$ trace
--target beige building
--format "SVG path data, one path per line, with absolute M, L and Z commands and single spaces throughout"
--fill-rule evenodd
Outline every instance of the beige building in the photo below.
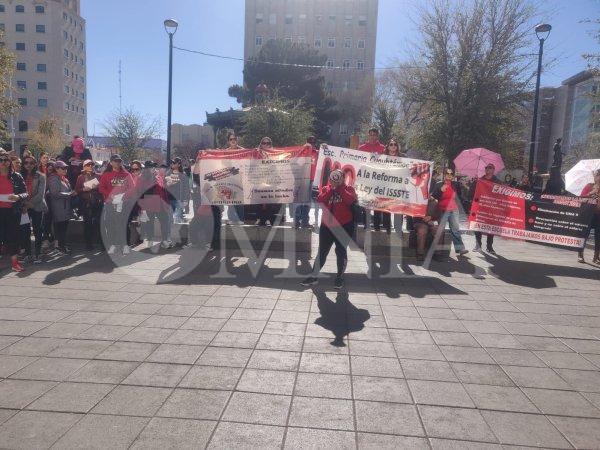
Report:
M 202 125 L 194 124 L 190 125 L 172 124 L 171 133 L 172 146 L 177 147 L 183 145 L 195 145 L 204 148 L 211 148 L 214 144 L 214 132 L 212 126 L 208 125 Z
M 329 68 L 323 71 L 327 90 L 337 97 L 356 95 L 359 92 L 366 92 L 369 98 L 373 91 L 377 27 L 378 0 L 246 0 L 245 13 L 245 48 L 244 55 L 246 59 L 257 55 L 263 44 L 272 39 L 282 39 L 291 43 L 305 44 L 320 51 L 328 57 L 326 64 Z M 354 130 L 355 124 L 342 121 L 332 126 L 332 141 L 344 143 Z
M 14 124 L 15 147 L 18 148 L 25 144 L 27 131 L 35 129 L 38 120 L 45 116 L 54 116 L 60 119 L 66 143 L 75 135 L 85 136 L 87 131 L 86 60 L 86 29 L 85 21 L 80 15 L 80 0 L 0 0 L 0 29 L 4 30 L 3 44 L 16 55 L 16 69 L 12 79 L 13 97 L 21 106 L 12 117 L 2 118 L 7 121 L 9 130 Z

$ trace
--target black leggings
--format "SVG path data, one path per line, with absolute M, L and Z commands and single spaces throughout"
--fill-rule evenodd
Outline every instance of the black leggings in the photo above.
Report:
M 492 248 L 494 239 L 494 235 L 490 234 L 486 234 L 486 241 L 487 249 L 488 249 Z M 475 232 L 475 236 L 477 245 L 480 247 L 482 246 L 482 237 L 483 233 L 479 232 Z
M 102 210 L 100 206 L 86 205 L 79 209 L 83 218 L 84 226 L 84 238 L 85 242 L 88 247 L 93 245 L 96 240 L 100 238 L 100 222 Z
M 170 239 L 171 231 L 171 223 L 172 217 L 170 209 L 169 211 L 151 212 L 146 212 L 149 220 L 142 225 L 142 231 L 146 239 L 150 240 L 154 240 L 155 237 L 154 232 L 155 220 L 158 219 L 160 225 L 161 235 L 161 240 L 166 241 Z
M 50 242 L 54 242 L 55 238 L 53 231 L 53 226 L 52 215 L 50 211 L 43 213 L 42 225 L 43 227 L 42 240 L 46 240 Z
M 41 251 L 43 228 L 43 221 L 44 213 L 32 210 L 28 211 L 31 224 L 21 225 L 21 246 L 25 251 L 26 255 L 31 256 L 31 235 L 32 227 L 35 240 L 35 255 L 36 257 L 40 255 Z
M 54 230 L 56 238 L 58 242 L 58 248 L 62 250 L 66 249 L 66 240 L 67 232 L 69 221 L 54 222 Z
M 127 233 L 129 212 L 124 205 L 121 211 L 117 211 L 114 205 L 108 203 L 104 205 L 102 219 L 102 236 L 106 247 L 110 247 L 112 245 L 119 247 L 123 247 L 127 245 Z
M 391 230 L 391 214 L 386 212 L 380 211 L 374 211 L 374 215 L 373 219 L 374 223 L 374 227 L 377 231 L 382 225 L 387 231 Z
M 592 229 L 594 230 L 594 257 L 595 259 L 600 257 L 600 215 L 596 214 L 593 219 L 590 228 L 587 233 L 586 240 L 588 239 Z M 583 248 L 579 250 L 579 256 L 582 257 L 584 252 L 585 244 Z
M 318 254 L 313 267 L 313 273 L 317 274 L 321 269 L 325 263 L 329 252 L 333 244 L 335 244 L 335 250 L 337 261 L 337 276 L 341 276 L 345 272 L 347 264 L 347 247 L 352 239 L 354 234 L 354 221 L 340 227 L 336 227 L 335 232 L 325 225 L 321 225 L 319 232 L 319 241 Z
M 7 253 L 11 256 L 15 256 L 18 251 L 20 220 L 20 214 L 15 214 L 12 207 L 8 208 L 0 208 L 0 242 L 5 248 Z

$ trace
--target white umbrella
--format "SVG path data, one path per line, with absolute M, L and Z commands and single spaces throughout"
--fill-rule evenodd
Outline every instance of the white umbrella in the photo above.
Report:
M 565 174 L 565 189 L 575 195 L 579 196 L 586 185 L 594 182 L 593 172 L 600 169 L 600 159 L 591 159 L 587 160 L 581 160 Z

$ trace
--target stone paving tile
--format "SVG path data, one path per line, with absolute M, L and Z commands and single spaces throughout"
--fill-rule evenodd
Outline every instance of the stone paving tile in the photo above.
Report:
M 95 359 L 108 360 L 135 361 L 144 361 L 154 350 L 157 346 L 156 344 L 133 342 L 115 342 L 108 347 L 96 356 Z
M 424 436 L 424 432 L 416 409 L 414 405 L 364 401 L 355 401 L 356 410 L 357 426 L 359 431 L 400 435 L 417 436 Z M 380 420 L 384 416 L 387 420 Z
M 353 432 L 333 430 L 328 430 L 304 428 L 296 428 L 288 427 L 284 448 L 289 449 L 349 449 L 356 449 L 355 436 Z
M 107 384 L 83 383 L 75 383 L 65 382 L 58 385 L 43 395 L 27 407 L 26 409 L 64 412 L 83 413 L 87 413 L 115 387 L 115 385 Z
M 299 336 L 286 336 L 270 334 L 262 334 L 255 348 L 265 350 L 295 351 L 302 351 L 303 337 Z
M 181 419 L 157 418 L 150 419 L 150 421 L 138 437 L 131 447 L 131 449 L 152 449 L 161 450 L 166 448 L 187 449 L 203 448 L 207 444 L 216 423 L 211 421 Z
M 244 372 L 237 386 L 236 390 L 250 392 L 289 395 L 293 392 L 296 373 L 276 370 L 259 370 L 247 369 Z
M 142 363 L 121 383 L 125 384 L 151 386 L 164 387 L 175 387 L 183 377 L 189 370 L 191 366 L 175 364 Z
M 180 382 L 178 386 L 180 387 L 208 389 L 233 390 L 237 383 L 242 372 L 242 368 L 208 366 L 193 366 Z M 266 383 L 265 387 L 270 386 Z
M 0 378 L 6 378 L 35 361 L 37 360 L 37 357 L 26 356 L 4 355 L 0 355 Z
M 297 370 L 300 358 L 300 353 L 296 352 L 273 351 L 269 350 L 255 350 L 252 355 L 248 363 L 248 368 L 261 369 L 284 370 L 292 371 Z
M 525 388 L 523 391 L 539 409 L 542 413 L 549 414 L 573 416 L 600 417 L 600 409 L 585 399 L 584 396 L 577 392 L 542 389 Z
M 352 398 L 352 392 L 351 379 L 349 375 L 328 374 L 320 373 L 306 373 L 300 372 L 297 377 L 295 389 L 295 395 L 314 397 L 341 398 L 349 399 Z
M 426 432 L 429 437 L 436 437 L 461 440 L 470 440 L 488 442 L 497 442 L 496 438 L 479 411 L 472 409 L 467 409 L 432 406 L 419 406 L 419 410 Z
M 92 413 L 97 414 L 125 415 L 134 416 L 142 416 L 153 417 L 171 393 L 171 389 L 165 388 L 130 386 L 118 386 L 112 391 L 93 408 Z
M 378 376 L 402 378 L 403 374 L 399 361 L 395 358 L 383 358 L 359 356 L 351 356 L 350 360 L 352 368 L 352 373 L 356 375 Z
M 518 388 L 505 386 L 494 386 L 471 384 L 464 384 L 466 390 L 478 409 L 485 409 L 505 411 L 524 412 L 536 413 L 538 410 Z
M 245 447 L 248 448 L 273 449 L 280 449 L 283 440 L 285 428 L 281 427 L 254 424 L 236 423 L 221 421 L 218 425 L 215 431 L 208 448 L 215 449 L 228 449 Z
M 551 416 L 550 419 L 554 424 L 567 438 L 576 448 L 597 448 L 600 441 L 600 419 L 595 419 L 568 417 L 557 417 Z
M 452 368 L 460 381 L 464 383 L 483 384 L 506 386 L 514 386 L 513 382 L 504 372 L 500 367 L 495 365 L 462 363 L 451 363 Z
M 97 383 L 110 383 L 117 384 L 123 381 L 140 363 L 135 362 L 115 361 L 108 361 L 92 360 L 71 376 L 69 377 L 69 381 Z
M 56 382 L 44 381 L 18 380 L 12 380 L 8 379 L 0 381 L 0 407 L 5 408 L 10 408 L 21 409 L 36 399 L 56 385 Z
M 146 359 L 147 362 L 167 363 L 188 364 L 193 364 L 199 357 L 205 348 L 204 346 L 183 345 L 165 344 L 160 344 Z
M 196 362 L 196 364 L 203 365 L 208 365 L 232 367 L 245 367 L 252 353 L 251 349 L 230 348 L 208 347 L 205 350 Z
M 69 341 L 66 339 L 35 337 L 26 337 L 3 349 L 2 353 L 6 354 L 26 356 L 44 356 L 46 355 L 58 347 Z
M 31 448 L 48 448 L 81 418 L 79 415 L 53 412 L 22 411 L 13 416 L 0 426 L 0 440 L 2 447 L 19 449 Z
M 410 379 L 428 380 L 437 381 L 458 381 L 449 363 L 444 361 L 434 361 L 420 360 L 400 359 L 401 365 L 405 378 Z
M 557 373 L 573 388 L 580 391 L 596 392 L 600 392 L 600 371 L 588 371 L 564 369 L 556 369 Z
M 354 398 L 358 400 L 366 400 L 387 402 L 408 403 L 412 403 L 412 398 L 405 380 L 396 378 L 383 378 L 375 377 L 353 376 L 352 379 Z
M 235 392 L 232 397 L 223 415 L 223 420 L 241 422 L 271 425 L 285 425 L 291 402 L 291 397 L 280 395 L 240 392 Z
M 217 420 L 221 414 L 231 393 L 227 391 L 209 390 L 185 389 L 175 389 L 167 400 L 157 413 L 157 416 L 165 417 L 197 419 L 212 420 Z
M 550 389 L 570 389 L 569 384 L 562 379 L 559 375 L 551 369 L 547 368 L 524 367 L 516 366 L 503 366 L 503 368 L 506 372 L 515 382 L 519 387 L 530 387 Z
M 350 364 L 348 356 L 340 355 L 321 354 L 313 353 L 302 353 L 300 364 L 300 371 L 303 372 L 331 373 L 336 374 L 350 374 Z
M 481 413 L 484 417 L 502 444 L 527 445 L 539 447 L 567 448 L 571 446 L 556 429 L 545 416 L 541 415 L 504 412 L 490 411 L 482 411 Z
M 354 424 L 352 403 L 350 400 L 307 397 L 296 397 L 293 399 L 289 423 L 291 426 L 345 430 L 354 430 Z
M 88 414 L 74 426 L 60 439 L 56 443 L 52 448 L 61 449 L 70 449 L 79 448 L 96 449 L 100 450 L 110 448 L 127 448 L 134 440 L 150 419 L 146 418 L 118 416 L 108 416 Z
M 421 404 L 463 407 L 473 407 L 475 406 L 462 385 L 458 383 L 454 383 L 435 381 L 413 380 L 409 380 L 408 385 L 416 403 Z

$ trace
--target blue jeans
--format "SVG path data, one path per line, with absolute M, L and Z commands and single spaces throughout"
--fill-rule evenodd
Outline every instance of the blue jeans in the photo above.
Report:
M 457 252 L 464 250 L 465 248 L 464 244 L 462 240 L 460 229 L 459 218 L 459 213 L 457 209 L 453 211 L 447 211 L 443 212 L 440 222 L 440 226 L 445 229 L 446 222 L 448 223 L 451 235 L 455 250 Z
M 183 208 L 181 202 L 178 200 L 175 199 L 171 200 L 171 206 L 173 211 L 173 215 L 175 222 L 179 222 L 177 223 L 183 222 Z

